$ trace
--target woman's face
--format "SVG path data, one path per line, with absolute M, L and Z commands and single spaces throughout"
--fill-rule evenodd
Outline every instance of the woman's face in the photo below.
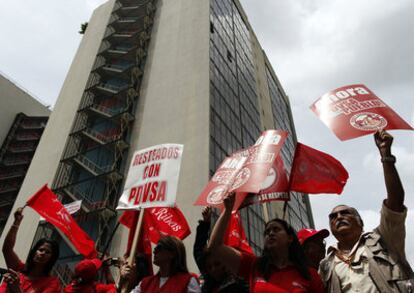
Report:
M 163 245 L 159 243 L 154 249 L 153 254 L 154 254 L 154 258 L 153 263 L 158 266 L 160 266 L 167 263 L 171 263 L 174 257 L 174 253 L 172 252 Z
M 51 259 L 53 254 L 52 247 L 49 243 L 45 243 L 40 246 L 39 247 L 36 251 L 33 258 L 33 262 L 36 264 L 47 264 L 50 260 Z
M 293 240 L 293 237 L 287 233 L 283 225 L 277 222 L 273 221 L 266 226 L 265 231 L 265 238 L 264 243 L 265 247 L 269 250 L 277 250 L 275 251 L 283 250 L 287 250 Z

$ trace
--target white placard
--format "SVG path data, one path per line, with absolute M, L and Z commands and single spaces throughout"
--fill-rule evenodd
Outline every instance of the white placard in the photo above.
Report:
M 182 155 L 184 146 L 179 144 L 164 144 L 151 147 L 135 152 L 131 161 L 126 181 L 122 195 L 119 201 L 117 209 L 136 209 L 152 207 L 163 207 L 174 206 L 175 202 L 179 176 Z

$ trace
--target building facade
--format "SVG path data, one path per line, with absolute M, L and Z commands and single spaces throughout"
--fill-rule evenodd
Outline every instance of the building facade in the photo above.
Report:
M 108 240 L 119 215 L 115 211 L 132 154 L 136 150 L 162 143 L 181 143 L 185 145 L 177 196 L 177 204 L 183 211 L 193 232 L 201 215 L 201 209 L 192 205 L 221 161 L 235 150 L 252 145 L 262 130 L 275 128 L 288 130 L 290 135 L 282 152 L 286 167 L 290 166 L 296 138 L 288 100 L 256 38 L 238 1 L 226 0 L 195 1 L 189 0 L 111 0 L 95 10 L 70 69 L 39 147 L 37 159 L 19 195 L 17 206 L 23 204 L 29 195 L 48 182 L 64 203 L 83 199 L 82 210 L 75 217 L 80 225 L 96 242 L 97 248 L 102 250 Z M 274 203 L 263 206 L 251 206 L 241 212 L 248 237 L 255 252 L 260 252 L 264 227 L 264 210 L 270 217 L 281 216 L 283 204 Z M 306 195 L 294 194 L 288 208 L 288 218 L 296 228 L 313 225 L 309 202 Z M 81 258 L 68 242 L 62 239 L 61 256 L 56 272 L 65 282 L 70 267 Z M 21 230 L 34 240 L 44 236 L 60 238 L 59 234 L 47 224 L 40 224 L 37 230 L 24 219 Z M 118 229 L 111 244 L 111 255 L 122 255 L 126 246 L 127 230 Z M 194 233 L 185 239 L 190 269 L 196 270 L 191 255 Z M 16 248 L 23 256 L 28 251 L 30 243 L 19 243 Z M 29 210 L 26 216 L 34 222 L 38 217 Z
M 0 235 L 1 235 L 14 203 L 31 162 L 40 139 L 47 122 L 50 111 L 47 107 L 37 100 L 24 90 L 6 77 L 0 74 Z

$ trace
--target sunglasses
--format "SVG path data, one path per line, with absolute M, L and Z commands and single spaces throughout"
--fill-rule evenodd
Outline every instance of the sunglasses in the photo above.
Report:
M 335 219 L 340 215 L 346 216 L 353 215 L 355 214 L 350 210 L 348 209 L 344 209 L 346 210 L 342 210 L 335 212 L 329 214 L 329 220 L 331 221 Z

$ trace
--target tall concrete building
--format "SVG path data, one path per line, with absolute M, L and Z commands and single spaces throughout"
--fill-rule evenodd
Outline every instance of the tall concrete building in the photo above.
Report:
M 6 77 L 0 74 L 0 234 L 1 234 L 12 209 L 14 203 L 26 174 L 47 121 L 50 111 L 47 107 L 33 97 L 27 92 Z
M 66 79 L 15 206 L 22 206 L 31 194 L 48 182 L 64 203 L 79 199 L 83 200 L 82 211 L 75 217 L 82 227 L 96 242 L 98 249 L 103 248 L 117 220 L 115 209 L 133 151 L 161 143 L 181 143 L 185 145 L 178 190 L 177 204 L 185 214 L 193 232 L 185 241 L 190 269 L 196 270 L 191 255 L 197 221 L 201 216 L 201 209 L 192 205 L 220 162 L 233 151 L 252 145 L 262 130 L 275 128 L 289 131 L 289 137 L 282 151 L 285 164 L 290 169 L 296 137 L 288 99 L 256 37 L 238 0 L 112 0 L 95 9 Z M 27 241 L 17 241 L 16 249 L 22 257 L 26 256 L 32 241 L 43 236 L 60 237 L 50 226 L 41 223 L 37 230 L 38 215 L 27 209 L 18 237 Z M 242 210 L 242 216 L 250 243 L 256 252 L 260 252 L 264 227 L 264 211 L 262 206 L 252 206 Z M 287 211 L 288 219 L 296 228 L 314 226 L 307 195 L 293 194 Z M 70 244 L 62 240 L 61 260 L 56 273 L 64 280 L 66 268 L 80 258 Z M 111 255 L 122 255 L 126 245 L 127 231 L 118 229 L 111 246 Z M 270 217 L 282 216 L 282 203 L 272 203 L 265 208 Z

